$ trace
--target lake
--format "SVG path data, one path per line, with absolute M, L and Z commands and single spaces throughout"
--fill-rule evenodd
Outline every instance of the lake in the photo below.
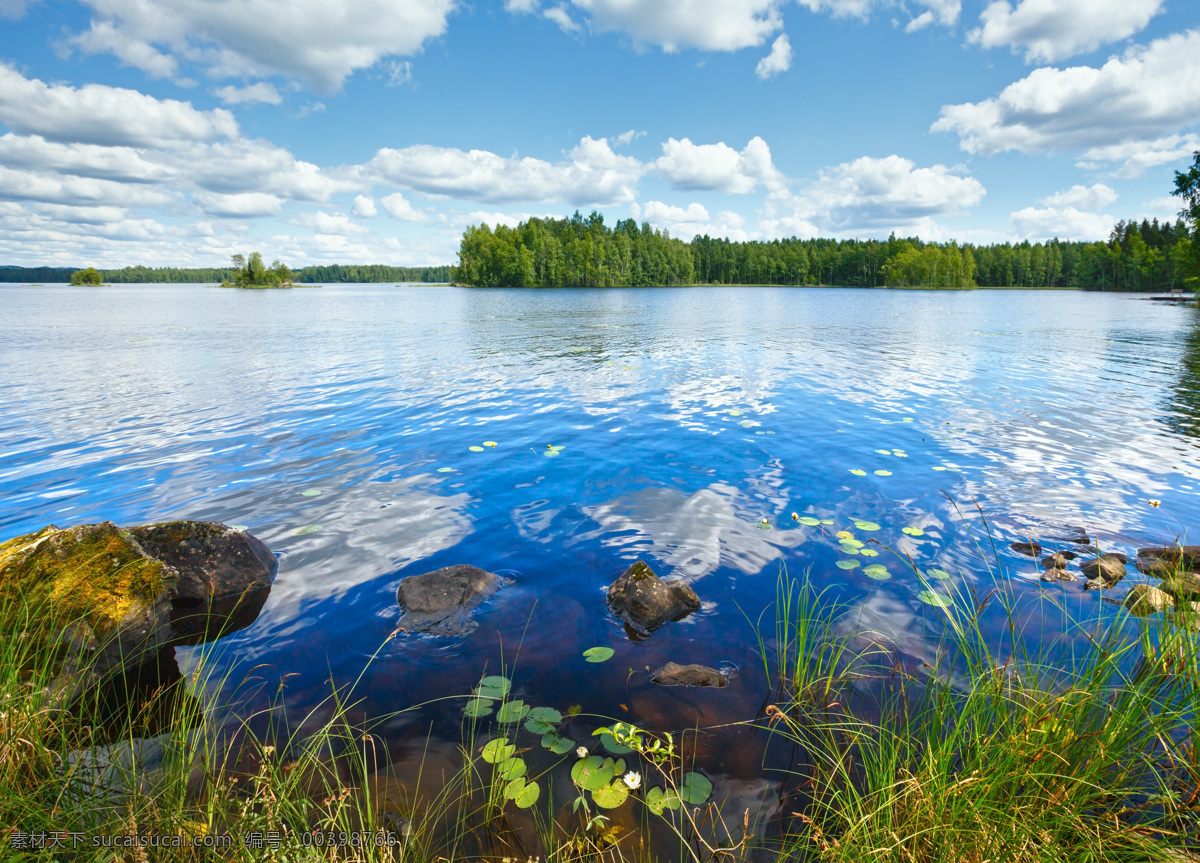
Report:
M 518 290 L 416 285 L 344 285 L 276 291 L 219 290 L 193 284 L 89 287 L 3 285 L 0 333 L 0 540 L 37 529 L 106 520 L 127 524 L 185 518 L 244 525 L 278 555 L 281 568 L 267 604 L 255 624 L 218 642 L 211 661 L 234 687 L 250 677 L 267 683 L 246 696 L 246 710 L 267 704 L 285 674 L 284 705 L 293 726 L 336 685 L 353 683 L 363 716 L 381 716 L 439 696 L 466 695 L 483 674 L 505 670 L 524 699 L 666 729 L 753 719 L 770 699 L 755 623 L 769 643 L 779 574 L 810 578 L 860 624 L 884 632 L 903 661 L 922 662 L 942 612 L 917 598 L 922 590 L 986 592 L 996 578 L 1032 599 L 1042 591 L 1083 616 L 1103 609 L 1104 597 L 1076 582 L 1045 586 L 1036 560 L 1009 551 L 1009 542 L 1085 529 L 1105 552 L 1173 541 L 1200 520 L 1200 343 L 1197 312 L 1128 295 L 1053 291 L 901 291 L 809 288 Z M 399 579 L 456 563 L 471 563 L 513 580 L 475 614 L 480 629 L 463 639 L 397 634 Z M 639 557 L 665 578 L 685 578 L 702 600 L 701 610 L 636 641 L 605 608 L 605 588 Z M 419 751 L 448 752 L 459 739 L 462 701 L 445 701 L 394 717 L 381 732 L 398 764 Z M 696 756 L 725 793 L 762 795 L 761 754 L 717 742 Z M 670 660 L 737 670 L 729 687 L 711 691 L 664 689 L 649 682 L 649 671 Z M 846 553 L 834 533 L 851 530 L 877 557 Z M 596 645 L 614 648 L 606 663 L 585 663 L 581 652 Z M 1054 638 L 1063 616 L 1026 620 Z M 178 651 L 183 670 L 195 666 L 202 647 Z M 912 567 L 950 576 L 923 585 Z

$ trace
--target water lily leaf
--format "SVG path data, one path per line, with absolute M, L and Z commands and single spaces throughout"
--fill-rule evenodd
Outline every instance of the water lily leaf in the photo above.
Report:
M 562 714 L 556 709 L 549 707 L 536 707 L 531 709 L 528 715 L 529 720 L 545 722 L 555 724 L 562 721 Z
M 483 446 L 495 448 L 498 444 L 493 441 L 484 441 Z
M 756 524 L 756 528 L 763 530 L 770 530 L 771 526 L 769 522 L 765 518 Z
M 861 552 L 859 549 L 853 546 L 849 546 L 843 545 L 841 548 L 842 553 L 852 555 L 857 555 Z
M 442 467 L 437 469 L 437 472 L 442 473 L 452 472 L 455 468 L 447 467 Z
M 515 778 L 505 786 L 504 794 L 505 798 L 513 801 L 518 808 L 527 809 L 533 806 L 540 796 L 540 785 L 535 781 L 527 781 L 523 778 Z
M 750 420 L 743 420 L 739 422 L 740 426 L 748 429 L 758 425 L 758 423 Z
M 865 575 L 875 580 L 887 580 L 891 577 L 886 567 L 882 564 L 875 563 L 864 567 L 863 571 Z
M 929 605 L 941 608 L 948 608 L 952 606 L 951 600 L 943 595 L 931 590 L 924 590 L 917 593 L 917 598 L 922 602 Z
M 932 470 L 937 471 L 946 471 L 947 469 L 946 467 L 942 466 L 934 466 L 933 465 Z
M 606 750 L 615 755 L 622 755 L 631 753 L 634 750 L 619 743 L 611 733 L 604 732 L 599 736 L 602 744 Z
M 491 675 L 483 678 L 475 689 L 476 696 L 482 698 L 502 699 L 511 691 L 511 681 L 505 677 L 498 675 Z
M 555 732 L 550 732 L 543 735 L 541 739 L 541 746 L 549 750 L 555 754 L 564 754 L 575 747 L 574 741 L 559 735 Z
M 510 758 L 516 752 L 516 747 L 505 739 L 506 738 L 494 738 L 484 745 L 481 751 L 481 755 L 484 761 L 491 764 L 498 764 Z
M 599 646 L 586 649 L 583 654 L 587 662 L 598 663 L 606 661 L 614 655 L 615 651 L 608 647 Z
M 892 472 L 885 470 L 875 470 L 874 473 L 879 476 L 891 476 Z
M 736 409 L 731 409 L 726 412 L 731 416 L 740 416 L 742 412 Z
M 309 497 L 313 497 L 318 496 L 322 494 L 322 490 L 313 488 L 314 489 L 308 489 L 302 492 L 302 496 Z
M 498 722 L 502 724 L 509 724 L 521 721 L 528 713 L 530 709 L 522 700 L 514 700 L 503 704 L 497 712 L 496 717 Z
M 676 810 L 681 806 L 678 794 L 674 791 L 665 791 L 660 787 L 655 787 L 648 792 L 645 798 L 646 806 L 656 815 L 661 815 L 666 808 Z
M 551 445 L 547 444 L 547 449 L 554 452 L 560 452 L 565 449 L 565 445 Z
M 560 456 L 560 452 L 557 450 L 551 450 L 549 449 L 545 451 L 544 450 L 543 455 L 547 457 L 556 457 Z
M 524 724 L 525 729 L 531 733 L 541 735 L 554 731 L 554 725 L 546 721 L 533 719 L 528 719 Z
M 484 452 L 484 447 L 480 446 L 473 445 L 469 447 L 469 451 L 476 452 Z
M 842 530 L 835 533 L 835 537 L 842 539 L 853 539 L 854 537 L 852 532 L 846 530 Z
M 835 523 L 834 520 L 830 519 L 822 519 L 821 522 L 822 525 L 832 525 Z
M 868 521 L 855 521 L 854 524 L 858 529 L 866 531 L 876 531 L 880 529 L 880 525 L 876 523 Z
M 680 797 L 685 804 L 696 806 L 703 804 L 712 795 L 713 787 L 712 782 L 699 773 L 692 771 L 685 774 L 683 784 L 680 789 Z
M 613 763 L 614 775 L 619 777 L 623 775 L 626 771 L 627 764 L 623 758 L 619 758 Z
M 891 451 L 886 449 L 878 449 L 874 451 L 879 454 L 886 455 L 891 455 Z
M 838 543 L 844 548 L 860 549 L 864 546 L 864 542 L 851 538 L 843 538 Z
M 908 457 L 906 452 L 902 450 L 893 450 L 892 454 L 897 457 L 906 458 Z
M 600 756 L 593 755 L 577 760 L 571 771 L 572 781 L 578 786 L 586 790 L 592 791 L 610 783 L 614 775 L 611 766 L 606 766 Z
M 951 575 L 946 571 L 939 568 L 932 568 L 926 571 L 926 574 L 931 578 L 939 580 L 951 580 Z
M 914 422 L 914 418 L 912 417 L 905 417 L 900 421 L 906 423 L 910 423 Z
M 493 704 L 492 699 L 482 698 L 473 698 L 468 701 L 462 710 L 467 717 L 478 718 L 492 714 Z
M 512 780 L 526 775 L 527 771 L 527 766 L 524 760 L 519 757 L 510 757 L 499 763 L 496 769 L 497 775 L 504 780 Z
M 799 517 L 798 521 L 802 524 L 809 526 L 817 526 L 821 524 L 821 520 L 809 516 Z
M 616 809 L 625 803 L 629 795 L 629 789 L 622 780 L 618 779 L 593 791 L 592 796 L 594 801 L 599 807 L 607 809 Z
M 861 565 L 858 560 L 840 560 L 835 563 L 837 567 L 844 570 L 851 570 Z
M 909 526 L 902 528 L 902 532 L 908 535 L 916 537 L 919 536 L 923 536 L 925 532 L 920 528 Z
M 853 475 L 860 476 L 867 476 L 866 471 L 858 469 L 851 469 L 850 471 Z
M 873 549 L 866 548 L 858 549 L 858 553 L 864 556 L 871 557 L 878 557 L 879 552 Z
M 294 531 L 294 535 L 299 536 L 306 535 L 318 532 L 323 529 L 321 525 L 316 525 L 314 524 L 301 527 Z

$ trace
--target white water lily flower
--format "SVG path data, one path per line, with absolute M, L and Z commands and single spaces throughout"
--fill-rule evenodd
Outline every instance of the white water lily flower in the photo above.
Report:
M 630 771 L 624 775 L 623 780 L 626 785 L 632 790 L 636 790 L 641 785 L 641 774 L 635 771 Z
M 581 746 L 576 749 L 576 753 L 578 758 L 583 758 L 587 757 L 588 753 L 588 748 Z

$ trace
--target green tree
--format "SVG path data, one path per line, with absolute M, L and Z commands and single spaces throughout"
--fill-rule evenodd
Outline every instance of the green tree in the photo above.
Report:
M 1200 150 L 1194 152 L 1194 162 L 1186 172 L 1176 172 L 1174 195 L 1183 199 L 1185 205 L 1179 214 L 1187 221 L 1192 234 L 1190 262 L 1185 263 L 1184 283 L 1200 295 Z
M 82 285 L 97 286 L 102 284 L 103 280 L 102 274 L 92 266 L 87 268 L 74 271 L 71 275 L 70 281 L 71 285 L 81 286 Z

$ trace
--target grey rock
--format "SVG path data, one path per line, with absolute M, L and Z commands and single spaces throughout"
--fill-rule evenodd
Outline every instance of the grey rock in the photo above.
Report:
M 1174 608 L 1174 599 L 1164 591 L 1154 586 L 1139 584 L 1131 587 L 1125 599 L 1125 606 L 1131 613 L 1141 616 L 1168 610 Z
M 652 673 L 651 678 L 652 682 L 664 686 L 715 687 L 724 687 L 728 685 L 728 678 L 725 674 L 718 670 L 698 664 L 680 665 L 674 662 L 668 662 Z
M 1085 582 L 1084 589 L 1087 591 L 1093 591 L 1106 589 L 1110 586 L 1103 578 L 1098 577 L 1089 579 Z
M 607 594 L 607 601 L 611 611 L 639 635 L 645 635 L 674 620 L 678 620 L 700 608 L 700 599 L 689 586 L 679 581 L 667 582 L 658 577 L 645 562 L 638 560 L 610 585 Z
M 1077 577 L 1072 573 L 1065 569 L 1056 567 L 1052 567 L 1045 570 L 1041 576 L 1041 580 L 1045 582 L 1068 581 L 1074 581 Z
M 1136 551 L 1140 567 L 1143 561 L 1148 562 L 1154 560 L 1162 561 L 1174 568 L 1180 568 L 1193 570 L 1200 569 L 1200 546 L 1191 545 L 1187 546 L 1169 546 L 1140 548 Z
M 1097 558 L 1085 561 L 1079 567 L 1087 579 L 1101 578 L 1110 586 L 1115 584 L 1125 577 L 1126 573 L 1124 562 L 1120 560 L 1118 556 L 1110 554 L 1105 554 Z
M 1010 544 L 1010 548 L 1020 554 L 1033 557 L 1038 556 L 1043 550 L 1041 545 L 1033 540 L 1028 542 L 1015 542 Z
M 1162 584 L 1162 589 L 1181 601 L 1190 601 L 1200 599 L 1200 574 L 1191 572 L 1177 572 L 1166 577 Z
M 476 630 L 479 626 L 470 613 L 508 582 L 500 576 L 469 564 L 456 564 L 426 573 L 402 579 L 397 591 L 397 600 L 403 612 L 399 625 L 406 630 L 446 636 L 464 636 Z
M 1044 558 L 1040 562 L 1041 566 L 1047 569 L 1057 568 L 1058 569 L 1064 569 L 1069 565 L 1069 561 L 1076 556 L 1070 552 L 1058 552 Z

